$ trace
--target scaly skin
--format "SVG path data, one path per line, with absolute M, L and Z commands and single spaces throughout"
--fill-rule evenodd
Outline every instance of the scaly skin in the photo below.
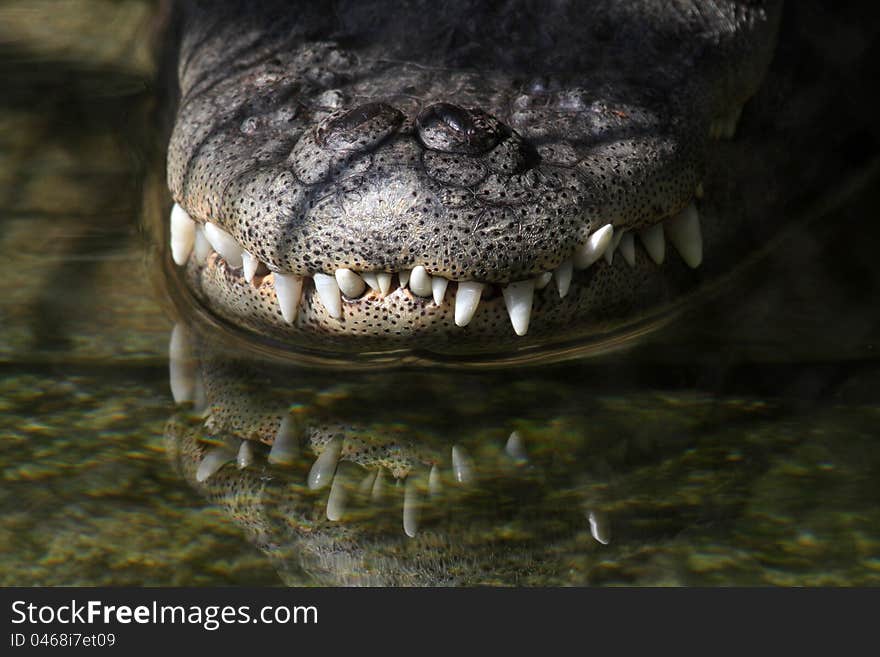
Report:
M 203 306 L 225 323 L 297 349 L 321 352 L 404 352 L 463 358 L 564 348 L 651 320 L 699 286 L 703 270 L 725 270 L 716 254 L 731 232 L 723 217 L 707 217 L 698 191 L 725 193 L 729 171 L 715 159 L 719 126 L 732 126 L 744 104 L 758 89 L 774 49 L 781 2 L 604 2 L 539 3 L 342 2 L 331 12 L 321 3 L 222 3 L 191 3 L 180 8 L 179 107 L 168 151 L 168 183 L 174 200 L 197 224 L 213 223 L 260 263 L 250 282 L 233 258 L 215 255 L 182 257 L 187 286 Z M 669 241 L 670 223 L 684 210 L 701 215 L 703 262 L 691 252 L 688 267 L 669 244 L 662 266 L 655 263 L 636 236 L 662 223 Z M 373 291 L 359 282 L 337 311 L 315 290 L 314 275 L 333 275 L 342 268 L 361 274 L 391 274 L 389 284 Z M 610 264 L 590 250 L 590 237 L 609 223 L 623 244 Z M 455 316 L 463 281 L 483 284 L 479 307 L 465 322 Z M 400 274 L 421 267 L 446 289 L 437 302 L 415 282 L 402 286 Z M 279 274 L 303 279 L 292 308 L 282 314 L 276 292 Z M 508 316 L 512 306 L 530 304 L 518 320 Z M 513 283 L 520 293 L 507 298 L 502 291 Z M 574 260 L 570 287 L 561 281 Z

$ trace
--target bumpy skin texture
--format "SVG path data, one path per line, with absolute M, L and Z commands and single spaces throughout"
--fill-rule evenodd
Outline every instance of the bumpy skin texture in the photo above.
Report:
M 195 220 L 216 222 L 272 271 L 307 276 L 343 269 L 395 272 L 423 264 L 431 275 L 502 285 L 554 270 L 595 230 L 611 222 L 617 231 L 655 224 L 686 207 L 708 172 L 710 122 L 739 109 L 758 88 L 772 54 L 781 1 L 674 2 L 599 0 L 592 2 L 411 2 L 263 3 L 184 3 L 179 63 L 180 103 L 168 153 L 168 182 L 173 197 Z M 188 269 L 189 284 L 213 311 L 228 321 L 294 344 L 356 350 L 406 347 L 453 354 L 532 346 L 548 340 L 606 331 L 676 299 L 700 280 L 676 261 L 662 272 L 639 250 L 634 268 L 597 265 L 575 275 L 570 296 L 537 295 L 527 338 L 514 336 L 501 298 L 488 299 L 467 329 L 452 325 L 453 298 L 441 308 L 400 288 L 384 298 L 372 294 L 345 306 L 342 320 L 330 318 L 307 284 L 301 314 L 291 327 L 281 320 L 271 285 L 252 286 L 218 262 Z

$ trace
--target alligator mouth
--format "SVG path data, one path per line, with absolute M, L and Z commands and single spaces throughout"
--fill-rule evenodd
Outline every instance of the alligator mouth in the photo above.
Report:
M 406 316 L 430 319 L 463 328 L 482 315 L 496 319 L 505 312 L 515 335 L 523 336 L 528 333 L 537 294 L 541 294 L 544 304 L 567 298 L 573 286 L 586 283 L 601 268 L 660 268 L 668 261 L 669 244 L 688 267 L 699 268 L 703 258 L 703 241 L 697 202 L 703 191 L 699 185 L 692 200 L 678 213 L 636 230 L 617 228 L 609 222 L 590 233 L 558 267 L 526 279 L 500 283 L 450 279 L 419 266 L 399 271 L 373 271 L 338 268 L 333 275 L 318 271 L 304 276 L 271 270 L 214 221 L 196 222 L 178 203 L 171 211 L 171 251 L 175 264 L 189 269 L 201 282 L 202 288 L 221 287 L 229 294 L 237 294 L 246 306 L 249 295 L 273 301 L 276 316 L 292 329 L 307 330 L 317 314 L 346 323 L 351 334 L 404 335 L 407 318 L 398 309 L 407 308 Z

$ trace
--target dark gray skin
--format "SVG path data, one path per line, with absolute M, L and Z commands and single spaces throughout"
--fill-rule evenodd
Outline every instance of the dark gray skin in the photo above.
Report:
M 220 322 L 301 351 L 413 353 L 441 358 L 528 357 L 607 341 L 608 336 L 642 332 L 707 278 L 730 269 L 730 260 L 717 254 L 750 245 L 729 243 L 731 236 L 752 234 L 746 220 L 761 225 L 767 218 L 715 206 L 716 198 L 736 192 L 727 161 L 719 161 L 718 126 L 733 127 L 741 109 L 759 87 L 774 50 L 782 3 L 718 1 L 709 3 L 604 2 L 406 3 L 262 3 L 258 11 L 246 3 L 190 3 L 181 7 L 180 102 L 168 152 L 168 181 L 173 198 L 197 223 L 213 222 L 261 262 L 252 281 L 216 254 L 199 264 L 192 256 L 185 267 L 187 287 Z M 555 281 L 535 291 L 527 334 L 515 334 L 501 290 L 510 283 L 533 280 L 563 267 L 597 230 L 610 223 L 618 235 L 663 224 L 692 204 L 701 217 L 704 262 L 698 270 L 687 267 L 669 243 L 663 265 L 655 264 L 636 238 L 632 266 L 618 256 L 575 270 L 568 293 L 561 299 Z M 332 317 L 312 283 L 315 273 L 333 274 L 341 267 L 359 273 L 394 273 L 387 292 L 371 290 L 341 302 L 341 317 Z M 441 304 L 400 284 L 398 273 L 419 266 L 450 281 Z M 287 323 L 280 312 L 273 279 L 280 273 L 305 277 L 296 318 Z M 453 321 L 459 282 L 485 283 L 480 304 L 467 327 Z

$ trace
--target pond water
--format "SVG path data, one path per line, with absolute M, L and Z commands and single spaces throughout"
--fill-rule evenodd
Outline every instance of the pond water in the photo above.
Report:
M 801 227 L 753 270 L 646 342 L 628 351 L 567 364 L 480 372 L 447 370 L 327 371 L 265 361 L 239 344 L 222 341 L 171 302 L 159 263 L 162 253 L 143 226 L 145 220 L 169 208 L 162 189 L 151 63 L 144 45 L 153 11 L 148 2 L 57 2 L 8 3 L 0 19 L 0 65 L 7 88 L 0 103 L 0 381 L 0 585 L 311 585 L 315 584 L 880 585 L 880 388 L 877 236 L 874 174 L 819 220 Z M 115 37 L 97 39 L 82 14 L 102 10 Z

